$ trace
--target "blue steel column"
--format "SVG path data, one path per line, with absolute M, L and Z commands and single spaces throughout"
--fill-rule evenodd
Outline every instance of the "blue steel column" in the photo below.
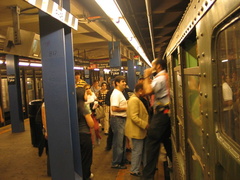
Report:
M 74 87 L 74 83 L 68 79 L 74 79 L 71 70 L 72 63 L 67 66 L 67 57 L 68 61 L 72 61 L 72 52 L 66 52 L 73 48 L 66 48 L 66 44 L 69 45 L 70 41 L 68 34 L 66 38 L 63 24 L 55 19 L 44 13 L 40 12 L 39 16 L 40 24 L 41 49 L 42 55 L 42 71 L 45 103 L 47 120 L 48 132 L 49 153 L 52 179 L 55 180 L 68 180 L 81 179 L 80 176 L 75 173 L 74 168 L 74 162 L 73 143 L 77 143 L 75 137 L 71 137 L 77 135 L 72 133 L 71 128 L 73 124 L 71 124 L 70 119 L 71 117 L 76 118 L 75 115 L 76 111 L 71 111 L 70 108 L 76 108 L 76 104 L 73 99 L 73 97 L 69 97 L 69 94 L 76 92 L 70 86 Z
M 21 90 L 20 83 L 20 73 L 18 63 L 19 61 L 18 56 L 10 55 L 6 55 L 6 59 L 7 63 L 6 65 L 7 73 L 8 86 L 9 96 L 10 108 L 10 112 L 12 131 L 13 133 L 22 132 L 25 130 L 24 127 L 23 115 L 22 106 Z
M 135 70 L 134 65 L 134 60 L 127 60 L 128 70 L 128 84 L 129 88 L 133 90 L 135 86 L 136 78 Z
M 121 71 L 121 65 L 122 67 L 121 61 L 120 46 L 120 42 L 118 41 L 114 42 L 109 42 L 109 52 L 110 60 L 109 65 L 111 69 L 112 67 L 111 72 L 112 78 L 114 78 L 114 76 L 119 75 L 120 75 Z
M 90 73 L 89 69 L 85 69 L 84 71 L 84 75 L 85 77 L 84 78 L 87 83 L 90 84 Z
M 82 176 L 82 167 L 81 160 L 80 145 L 79 130 L 78 126 L 77 105 L 76 97 L 75 84 L 74 65 L 73 45 L 72 36 L 72 31 L 70 27 L 66 26 L 64 27 L 65 31 L 65 40 L 67 67 L 68 93 L 69 97 L 70 109 L 70 114 L 72 138 L 73 153 L 74 159 L 74 168 L 77 174 L 74 175 L 76 175 L 76 179 L 78 179 L 77 177 L 78 175 Z M 70 12 L 70 2 L 69 0 L 65 0 L 63 6 L 66 10 Z

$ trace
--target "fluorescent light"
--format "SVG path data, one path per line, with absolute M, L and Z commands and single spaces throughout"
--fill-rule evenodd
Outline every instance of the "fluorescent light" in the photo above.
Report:
M 127 21 L 122 12 L 120 8 L 115 0 L 95 0 L 96 2 L 109 17 L 116 26 L 132 45 L 147 64 L 151 67 L 152 65 L 147 57 L 140 44 L 133 32 Z
M 95 67 L 94 71 L 100 71 L 100 69 L 96 68 Z
M 42 67 L 42 64 L 36 63 L 30 63 L 30 66 L 33 67 Z
M 110 69 L 103 69 L 103 71 L 110 71 Z
M 74 67 L 74 69 L 79 70 L 83 70 L 85 68 L 81 67 Z
M 228 59 L 224 59 L 226 60 L 222 60 L 222 62 L 228 62 Z
M 19 66 L 29 66 L 29 63 L 25 62 L 19 62 Z
M 4 63 L 1 59 L 0 62 L 0 64 L 3 64 Z

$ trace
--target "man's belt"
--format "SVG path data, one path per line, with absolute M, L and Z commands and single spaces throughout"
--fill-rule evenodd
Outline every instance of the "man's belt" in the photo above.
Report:
M 122 116 L 111 115 L 112 117 L 125 118 L 127 118 Z
M 170 110 L 169 103 L 168 103 L 164 105 L 161 104 L 156 106 L 155 111 L 156 113 L 160 112 L 164 114 L 168 114 Z

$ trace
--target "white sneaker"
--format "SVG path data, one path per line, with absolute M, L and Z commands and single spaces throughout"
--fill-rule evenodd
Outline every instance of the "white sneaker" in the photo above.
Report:
M 97 139 L 97 144 L 100 145 L 100 139 Z
M 94 176 L 94 174 L 92 172 L 89 178 L 92 179 Z

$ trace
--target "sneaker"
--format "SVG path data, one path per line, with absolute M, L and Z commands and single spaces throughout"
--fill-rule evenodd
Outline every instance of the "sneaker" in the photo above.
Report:
M 94 176 L 94 174 L 92 172 L 89 178 L 92 179 Z
M 96 140 L 98 145 L 100 145 L 100 139 L 98 139 Z
M 116 165 L 112 165 L 111 168 L 118 169 L 127 169 L 127 167 L 123 165 L 118 164 Z
M 139 173 L 136 173 L 130 172 L 130 175 L 134 176 L 141 177 L 141 173 L 137 172 Z

